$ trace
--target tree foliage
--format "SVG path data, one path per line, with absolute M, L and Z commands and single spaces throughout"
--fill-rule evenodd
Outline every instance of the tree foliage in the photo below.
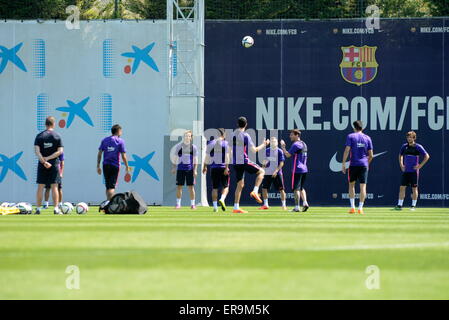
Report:
M 126 5 L 127 10 L 135 15 L 136 18 L 147 19 L 145 18 L 152 19 L 166 19 L 166 0 L 126 0 L 125 7 Z
M 449 0 L 206 0 L 206 19 L 313 19 L 348 18 L 366 17 L 365 8 L 373 3 L 381 9 L 381 17 L 412 17 L 449 16 Z M 69 5 L 77 5 L 80 9 L 82 19 L 108 19 L 115 18 L 115 0 L 0 0 L 0 18 L 7 19 L 65 19 L 67 15 L 64 9 Z M 166 15 L 166 0 L 118 0 L 118 18 L 129 19 L 164 19 Z M 194 0 L 179 0 L 181 6 L 190 3 Z

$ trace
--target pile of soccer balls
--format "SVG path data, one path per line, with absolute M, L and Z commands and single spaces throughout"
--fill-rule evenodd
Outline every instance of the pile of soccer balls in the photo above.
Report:
M 83 202 L 78 203 L 75 207 L 70 202 L 66 202 L 61 204 L 60 205 L 59 207 L 62 214 L 69 214 L 73 212 L 74 211 L 78 214 L 85 214 L 88 212 L 89 208 L 87 204 Z M 32 214 L 32 205 L 29 203 L 22 202 L 18 203 L 13 203 L 3 202 L 0 206 L 0 207 L 7 208 L 15 208 L 19 210 L 19 214 Z
M 89 208 L 87 204 L 83 202 L 78 203 L 75 207 L 70 203 L 69 202 L 65 202 L 60 205 L 60 209 L 63 214 L 69 214 L 75 210 L 76 213 L 79 214 L 85 214 L 88 212 Z
M 15 204 L 17 203 L 13 203 L 3 202 L 0 206 L 1 207 L 5 208 L 9 208 L 14 209 L 14 208 L 19 210 L 19 214 L 31 214 L 32 212 L 32 205 L 29 203 L 22 202 Z

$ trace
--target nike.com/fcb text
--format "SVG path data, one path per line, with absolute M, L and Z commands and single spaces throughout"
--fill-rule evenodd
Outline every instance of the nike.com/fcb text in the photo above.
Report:
M 356 120 L 362 120 L 369 130 L 392 130 L 396 131 L 405 130 L 449 130 L 449 97 L 435 96 L 430 97 L 420 96 L 390 97 L 363 97 L 359 96 L 350 98 L 341 96 L 331 100 L 320 97 L 257 97 L 255 102 L 256 112 L 256 129 L 267 128 L 281 130 L 297 129 L 302 130 L 322 130 L 326 131 L 335 130 L 343 131 L 351 128 L 351 123 Z

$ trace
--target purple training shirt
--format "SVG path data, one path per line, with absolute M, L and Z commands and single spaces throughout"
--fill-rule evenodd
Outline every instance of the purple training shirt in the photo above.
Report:
M 300 173 L 306 173 L 308 172 L 307 163 L 307 155 L 308 149 L 306 143 L 302 141 L 295 141 L 297 142 L 293 143 L 288 152 L 291 154 L 294 160 L 293 166 L 292 168 L 293 174 Z
M 229 140 L 232 146 L 232 164 L 246 164 L 251 161 L 249 161 L 248 152 L 249 148 L 255 146 L 250 135 L 247 132 L 239 130 L 235 130 L 232 134 Z
M 353 133 L 347 135 L 346 146 L 351 148 L 350 162 L 350 166 L 357 166 L 368 167 L 369 163 L 368 162 L 368 151 L 373 149 L 371 138 L 367 135 L 361 132 Z
M 103 139 L 99 148 L 104 153 L 103 160 L 103 164 L 112 165 L 117 166 L 115 167 L 120 167 L 120 154 L 125 152 L 125 145 L 124 140 L 117 136 L 110 136 Z
M 410 145 L 406 143 L 400 148 L 400 153 L 403 157 L 403 163 L 405 167 L 405 172 L 417 172 L 414 167 L 420 164 L 420 156 L 425 156 L 427 153 L 423 146 L 419 144 Z
M 283 152 L 280 148 L 273 149 L 270 147 L 268 147 L 265 154 L 267 163 L 265 167 L 265 175 L 272 175 L 277 168 L 280 164 L 280 163 L 285 161 L 285 156 Z M 278 174 L 282 175 L 282 169 L 281 169 Z
M 175 153 L 178 157 L 178 164 L 177 169 L 183 171 L 189 171 L 193 170 L 194 163 L 198 153 L 197 148 L 195 145 L 191 144 L 184 144 L 184 142 L 180 142 L 182 143 L 178 143 L 175 147 Z
M 207 147 L 207 153 L 210 157 L 210 167 L 213 168 L 225 168 L 226 166 L 226 154 L 228 153 L 229 149 L 229 143 L 225 140 L 216 139 L 211 141 L 210 141 Z

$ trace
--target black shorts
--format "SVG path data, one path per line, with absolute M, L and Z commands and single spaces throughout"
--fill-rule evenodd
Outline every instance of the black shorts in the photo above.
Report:
M 307 173 L 295 173 L 293 177 L 292 178 L 292 189 L 293 191 L 297 190 L 301 190 L 301 192 L 304 188 L 305 183 L 307 175 Z
M 258 173 L 261 169 L 257 164 L 250 162 L 246 163 L 248 164 L 238 164 L 234 165 L 234 169 L 236 174 L 236 181 L 238 182 L 244 178 L 245 172 L 249 173 L 250 174 L 254 174 Z
M 225 168 L 211 168 L 211 176 L 213 189 L 225 188 L 229 187 L 230 175 L 226 175 L 224 174 L 225 170 Z
M 191 186 L 195 185 L 195 181 L 194 177 L 193 170 L 177 170 L 176 179 L 176 185 L 181 186 L 188 185 L 186 186 Z
M 368 167 L 362 166 L 351 166 L 348 171 L 349 183 L 358 182 L 362 184 L 366 184 L 368 180 Z
M 262 184 L 262 188 L 265 189 L 270 190 L 273 185 L 275 189 L 279 191 L 284 190 L 284 185 L 283 176 L 279 174 L 278 173 L 274 179 L 272 175 L 265 175 Z
M 55 184 L 60 182 L 59 163 L 57 163 L 53 164 L 51 168 L 48 169 L 43 166 L 44 165 L 40 163 L 38 164 L 37 173 L 37 184 L 50 185 Z
M 419 181 L 418 173 L 416 172 L 404 172 L 402 175 L 401 182 L 401 186 L 409 186 L 413 188 L 419 187 L 418 186 L 418 179 Z
M 103 167 L 103 172 L 105 183 L 106 189 L 108 190 L 117 188 L 116 187 L 116 185 L 118 180 L 119 172 L 119 167 L 112 165 L 108 164 L 104 164 Z

